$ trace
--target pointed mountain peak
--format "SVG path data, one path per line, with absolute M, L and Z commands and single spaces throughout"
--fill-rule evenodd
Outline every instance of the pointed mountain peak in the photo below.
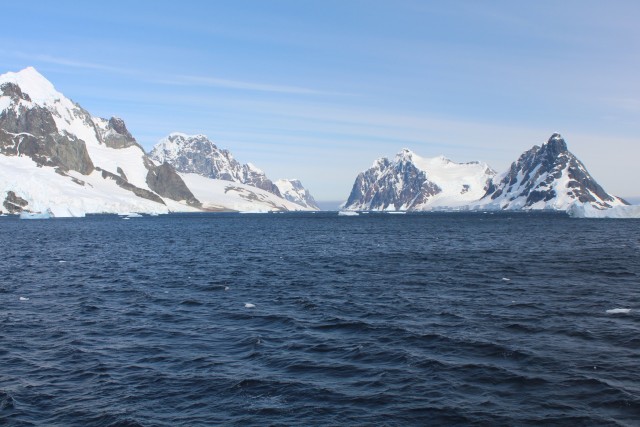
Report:
M 555 155 L 569 151 L 567 145 L 565 141 L 562 137 L 561 134 L 556 132 L 550 137 L 547 143 L 543 144 L 543 149 L 545 148 L 548 150 L 552 151 Z
M 33 67 L 28 67 L 18 72 L 10 72 L 0 75 L 0 85 L 4 83 L 12 83 L 20 87 L 21 91 L 29 97 L 33 102 L 41 105 L 54 103 L 65 96 L 58 92 L 50 81 L 49 81 Z
M 120 134 L 129 138 L 133 138 L 129 131 L 128 130 L 125 123 L 123 119 L 114 116 L 110 119 L 108 123 L 111 128 L 119 134 Z
M 400 160 L 410 160 L 413 158 L 414 154 L 411 150 L 407 148 L 403 148 L 401 151 L 396 154 L 396 158 Z

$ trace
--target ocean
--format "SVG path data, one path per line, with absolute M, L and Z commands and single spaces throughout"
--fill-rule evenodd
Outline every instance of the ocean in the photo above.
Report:
M 557 213 L 479 213 L 371 214 L 350 217 L 329 213 L 239 214 L 177 214 L 127 219 L 111 216 L 31 221 L 0 217 L 0 426 L 173 426 L 252 425 L 347 426 L 501 425 L 640 426 L 640 220 L 573 219 Z

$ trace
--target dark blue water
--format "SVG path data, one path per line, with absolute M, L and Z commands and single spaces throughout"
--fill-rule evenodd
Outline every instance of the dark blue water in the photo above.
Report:
M 640 426 L 640 222 L 633 220 L 578 220 L 555 214 L 479 214 L 367 215 L 340 218 L 336 214 L 176 215 L 125 220 L 110 216 L 63 220 L 30 221 L 0 218 L 0 424 L 62 426 L 357 425 L 621 425 Z M 614 308 L 631 308 L 629 313 L 606 313 Z

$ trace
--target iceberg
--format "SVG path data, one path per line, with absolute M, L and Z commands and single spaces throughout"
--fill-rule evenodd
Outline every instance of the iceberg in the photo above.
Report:
M 575 203 L 568 208 L 567 213 L 574 218 L 608 218 L 627 219 L 640 218 L 640 205 L 616 206 L 606 209 L 596 209 L 590 204 L 585 204 Z

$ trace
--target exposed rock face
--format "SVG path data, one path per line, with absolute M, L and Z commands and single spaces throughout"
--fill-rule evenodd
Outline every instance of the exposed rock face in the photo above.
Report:
M 394 163 L 385 157 L 377 161 L 372 168 L 359 174 L 356 179 L 349 197 L 344 207 L 348 209 L 377 210 L 386 210 L 391 207 L 395 210 L 405 209 L 409 210 L 416 205 L 425 201 L 432 196 L 442 191 L 437 185 L 429 181 L 425 172 L 420 170 L 410 161 L 401 160 Z
M 320 210 L 320 209 L 315 200 L 308 190 L 304 188 L 304 187 L 300 181 L 296 179 L 283 179 L 275 182 L 275 184 L 284 198 L 301 206 L 315 210 Z
M 627 204 L 625 201 L 609 194 L 596 182 L 583 165 L 568 149 L 566 143 L 560 134 L 554 133 L 544 145 L 536 146 L 522 154 L 517 161 L 513 163 L 508 171 L 493 180 L 481 202 L 488 206 L 492 205 L 504 209 L 545 209 L 564 210 L 574 203 L 588 203 L 600 209 Z
M 30 156 L 39 166 L 48 166 L 59 167 L 64 170 L 74 170 L 86 175 L 93 171 L 94 165 L 87 151 L 85 143 L 74 135 L 65 132 L 59 133 L 52 112 L 40 106 L 34 105 L 29 108 L 22 106 L 16 109 L 7 109 L 0 113 L 0 152 L 5 155 L 14 156 L 21 155 Z M 29 97 L 24 96 L 16 99 L 24 100 Z
M 160 163 L 170 163 L 178 172 L 189 173 L 194 173 L 205 177 L 241 183 L 253 186 L 282 197 L 278 188 L 262 171 L 251 164 L 240 164 L 228 150 L 220 149 L 204 135 L 187 135 L 179 133 L 172 133 L 157 144 L 150 153 L 150 157 Z
M 99 136 L 106 146 L 117 149 L 126 148 L 132 146 L 137 146 L 141 148 L 134 137 L 131 134 L 126 127 L 125 122 L 120 118 L 113 117 L 103 126 L 97 125 L 97 131 Z
M 30 97 L 26 94 L 24 94 L 19 86 L 14 83 L 7 82 L 0 85 L 0 94 L 3 96 L 7 96 L 11 98 L 13 102 L 18 102 L 19 100 L 23 100 L 31 102 Z
M 12 191 L 8 191 L 5 199 L 3 205 L 6 210 L 9 214 L 17 214 L 23 211 L 27 207 L 28 203 L 27 201 L 18 196 Z
M 383 158 L 376 160 L 371 168 L 359 174 L 356 179 L 349 197 L 343 208 L 349 210 L 426 210 L 436 207 L 455 207 L 463 205 L 469 201 L 476 200 L 485 193 L 488 183 L 495 172 L 485 164 L 476 162 L 461 164 L 453 162 L 443 157 L 429 159 L 419 157 L 406 148 L 396 155 L 394 160 Z
M 150 188 L 161 196 L 169 198 L 178 201 L 185 201 L 191 206 L 200 207 L 201 205 L 171 165 L 164 163 L 160 166 L 156 166 L 149 161 L 147 166 L 149 170 L 146 180 Z

